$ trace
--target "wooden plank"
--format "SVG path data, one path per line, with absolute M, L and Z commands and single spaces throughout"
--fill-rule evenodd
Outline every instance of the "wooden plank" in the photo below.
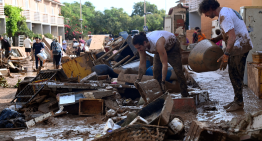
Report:
M 22 56 L 20 57 L 26 57 L 25 47 L 11 47 L 11 49 L 17 49 L 20 54 L 18 54 Z
M 107 36 L 103 35 L 93 35 L 92 38 L 92 40 L 89 50 L 90 51 L 98 53 L 102 51 L 104 51 L 104 45 L 105 37 Z
M 257 66 L 250 63 L 247 63 L 247 67 L 248 79 L 248 86 L 254 93 L 258 98 L 262 98 L 262 93 L 261 95 L 262 89 L 260 83 L 260 79 L 261 75 L 260 71 L 262 71 L 256 67 Z
M 259 78 L 261 84 L 262 82 L 262 70 L 260 68 L 259 73 Z
M 0 128 L 0 131 L 6 131 L 19 130 L 25 129 L 25 127 L 21 127 L 19 128 Z

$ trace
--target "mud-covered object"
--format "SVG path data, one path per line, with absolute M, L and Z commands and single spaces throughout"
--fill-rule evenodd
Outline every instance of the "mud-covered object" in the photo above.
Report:
M 0 121 L 5 120 L 13 119 L 16 118 L 20 117 L 25 118 L 25 116 L 23 114 L 19 113 L 16 111 L 15 111 L 7 108 L 3 110 L 0 114 Z
M 25 116 L 23 114 L 19 113 L 16 111 L 15 111 L 7 108 L 3 110 L 0 114 L 0 128 L 11 128 L 26 127 L 25 122 Z
M 97 65 L 93 67 L 92 66 L 92 71 L 94 71 L 98 74 L 96 75 L 108 75 L 112 78 L 117 78 L 118 76 L 118 74 L 113 71 L 113 69 L 106 65 L 102 64 L 101 65 Z
M 18 118 L 7 120 L 1 120 L 0 123 L 0 128 L 13 128 L 26 127 L 25 121 L 22 117 L 18 117 Z

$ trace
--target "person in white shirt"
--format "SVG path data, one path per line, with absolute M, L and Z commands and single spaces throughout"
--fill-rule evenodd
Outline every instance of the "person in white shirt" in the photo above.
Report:
M 28 37 L 27 35 L 26 38 L 23 43 L 23 44 L 25 48 L 25 50 L 27 57 L 29 57 L 31 52 L 31 46 L 32 42 L 31 41 Z
M 225 70 L 228 64 L 228 70 L 230 79 L 234 89 L 235 96 L 234 101 L 224 106 L 227 112 L 230 112 L 238 110 L 243 110 L 244 106 L 243 97 L 243 80 L 246 61 L 249 52 L 253 47 L 253 45 L 246 26 L 244 21 L 241 16 L 238 12 L 230 8 L 224 7 L 220 7 L 218 0 L 203 0 L 199 6 L 199 13 L 204 15 L 212 19 L 218 16 L 219 23 L 222 30 L 222 34 L 215 38 L 210 40 L 215 43 L 223 39 L 226 44 L 226 48 L 222 57 L 216 62 L 221 62 L 220 70 Z
M 66 54 L 67 46 L 67 41 L 65 40 L 63 40 L 62 46 L 63 48 L 63 50 Z

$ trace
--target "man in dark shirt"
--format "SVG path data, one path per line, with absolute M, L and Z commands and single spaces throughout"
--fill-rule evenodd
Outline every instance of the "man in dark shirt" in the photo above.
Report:
M 39 60 L 40 60 L 40 69 L 42 67 L 43 63 L 43 62 L 39 59 L 38 59 L 37 54 L 39 53 L 44 49 L 44 45 L 40 42 L 38 37 L 35 37 L 35 41 L 36 41 L 33 45 L 33 50 L 35 55 L 36 69 L 38 69 L 38 60 Z
M 3 38 L 0 34 L 1 48 L 1 52 L 4 48 L 5 50 L 5 58 L 8 58 L 10 53 L 11 53 L 11 46 L 9 42 L 7 41 L 9 40 L 3 39 Z
M 198 34 L 197 33 L 199 29 L 200 31 L 200 28 L 199 27 L 195 27 L 195 32 L 193 34 L 193 39 L 192 43 L 197 43 L 198 41 Z

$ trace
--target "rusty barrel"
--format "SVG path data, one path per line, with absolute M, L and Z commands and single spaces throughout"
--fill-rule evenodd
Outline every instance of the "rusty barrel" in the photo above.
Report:
M 214 71 L 220 68 L 220 63 L 216 61 L 223 55 L 223 53 L 222 49 L 213 42 L 207 39 L 204 40 L 200 41 L 192 50 L 189 55 L 188 62 L 189 65 L 192 70 L 196 72 L 201 72 Z

